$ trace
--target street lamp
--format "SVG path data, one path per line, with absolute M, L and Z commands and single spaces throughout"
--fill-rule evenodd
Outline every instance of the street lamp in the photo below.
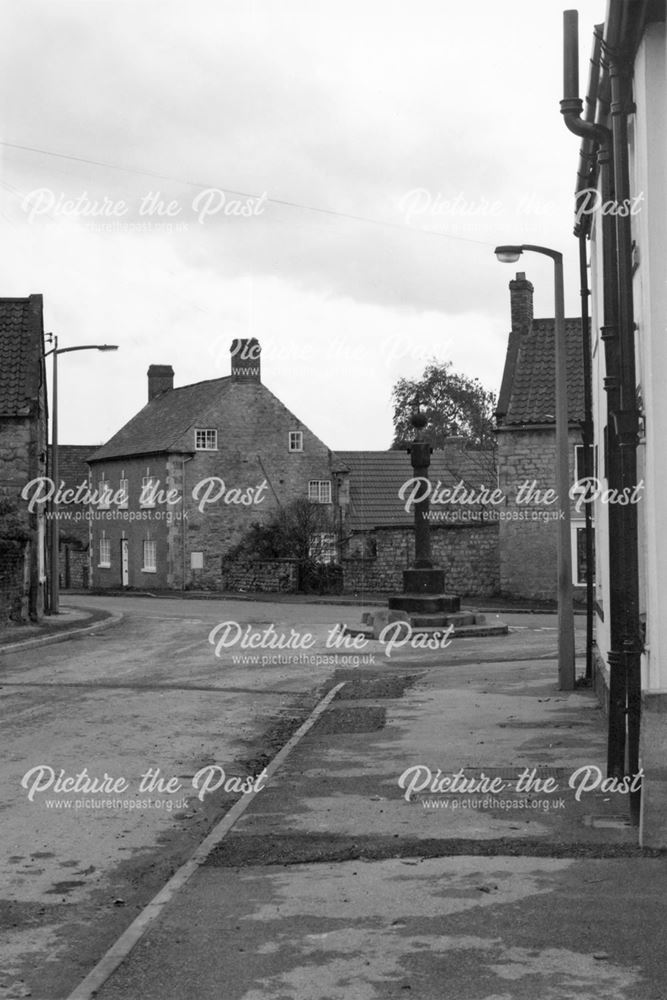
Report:
M 504 263 L 515 263 L 524 251 L 532 251 L 552 258 L 554 265 L 555 335 L 556 450 L 557 454 L 556 477 L 557 491 L 561 508 L 558 524 L 557 572 L 558 582 L 558 661 L 559 689 L 564 690 L 573 690 L 575 685 L 575 666 L 572 567 L 570 540 L 568 401 L 567 396 L 567 347 L 564 312 L 563 258 L 561 253 L 548 248 L 533 245 L 497 246 L 495 253 L 498 260 Z
M 58 374 L 57 361 L 58 355 L 71 352 L 85 350 L 114 351 L 118 349 L 118 345 L 84 345 L 65 348 L 58 348 L 58 335 L 48 334 L 54 346 L 43 355 L 46 357 L 53 354 L 52 418 L 52 452 L 51 475 L 54 485 L 54 494 L 59 488 L 58 435 Z M 50 614 L 59 614 L 59 526 L 55 502 L 52 501 L 51 537 L 50 541 L 51 553 L 51 564 L 50 568 L 51 588 Z

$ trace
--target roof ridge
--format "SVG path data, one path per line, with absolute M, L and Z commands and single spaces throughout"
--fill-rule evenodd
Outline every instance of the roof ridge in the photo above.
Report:
M 166 392 L 170 393 L 215 382 L 220 382 L 229 380 L 232 376 L 221 376 L 217 378 L 203 380 L 193 383 L 189 383 L 182 386 L 176 386 L 163 392 L 158 394 L 158 396 L 163 396 Z M 152 402 L 152 399 L 147 402 Z M 158 398 L 157 396 L 153 398 Z

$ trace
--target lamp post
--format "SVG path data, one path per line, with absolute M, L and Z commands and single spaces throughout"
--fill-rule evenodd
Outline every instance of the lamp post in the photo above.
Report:
M 52 398 L 52 443 L 51 478 L 54 484 L 54 493 L 58 491 L 59 483 L 58 428 L 58 372 L 57 359 L 60 354 L 85 350 L 114 351 L 118 349 L 117 345 L 84 345 L 65 348 L 58 348 L 58 335 L 49 334 L 53 347 L 43 355 L 46 356 L 53 354 Z M 55 501 L 51 501 L 52 512 L 50 545 L 51 553 L 50 578 L 51 585 L 50 614 L 59 614 L 59 526 Z
M 556 485 L 561 509 L 558 521 L 557 572 L 558 584 L 558 673 L 560 690 L 573 690 L 575 685 L 575 667 L 572 565 L 570 544 L 569 465 L 569 428 L 567 390 L 567 347 L 564 312 L 563 258 L 560 252 L 544 247 L 532 245 L 500 246 L 495 249 L 496 258 L 503 263 L 515 263 L 524 251 L 532 251 L 551 258 L 554 264 L 555 328 L 555 346 L 556 442 L 557 461 L 556 468 Z

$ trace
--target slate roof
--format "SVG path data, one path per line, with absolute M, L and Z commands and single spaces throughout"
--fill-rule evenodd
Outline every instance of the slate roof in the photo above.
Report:
M 41 295 L 32 295 L 25 298 L 0 298 L 0 416 L 28 416 L 34 411 L 38 401 L 42 384 L 44 365 L 42 357 L 44 351 L 43 332 L 43 301 Z
M 168 452 L 187 430 L 196 423 L 202 412 L 216 401 L 232 382 L 231 377 L 227 376 L 168 390 L 153 399 L 108 441 L 88 457 L 90 462 L 134 455 Z
M 555 425 L 555 325 L 553 319 L 534 319 L 529 333 L 515 331 L 510 334 L 504 372 L 496 413 L 499 427 L 533 424 Z M 566 319 L 568 403 L 568 414 L 571 423 L 581 423 L 584 418 L 584 387 L 581 319 Z
M 371 530 L 376 527 L 408 527 L 414 525 L 414 513 L 404 511 L 405 501 L 400 499 L 399 492 L 402 484 L 414 476 L 409 455 L 404 450 L 384 451 L 336 451 L 337 456 L 350 472 L 350 509 L 348 527 L 353 531 Z M 434 450 L 428 476 L 435 487 L 439 480 L 443 487 L 454 487 L 461 480 L 472 489 L 478 490 L 482 485 L 493 489 L 497 485 L 492 452 L 472 452 L 461 449 Z

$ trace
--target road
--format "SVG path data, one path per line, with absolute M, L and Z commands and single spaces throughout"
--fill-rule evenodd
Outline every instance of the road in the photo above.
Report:
M 248 779 L 261 789 L 261 770 L 312 706 L 337 669 L 380 669 L 389 651 L 376 641 L 336 647 L 332 631 L 337 623 L 358 621 L 358 607 L 267 602 L 87 597 L 65 598 L 76 606 L 109 608 L 124 615 L 122 623 L 107 630 L 4 656 L 0 664 L 1 766 L 4 854 L 0 869 L 3 887 L 0 918 L 6 932 L 1 954 L 0 997 L 65 997 L 239 795 Z M 444 657 L 456 662 L 555 655 L 556 630 L 553 616 L 511 615 L 512 636 L 501 638 L 460 640 L 441 652 L 403 646 L 390 652 L 392 663 L 423 667 Z M 583 619 L 576 619 L 581 648 Z

